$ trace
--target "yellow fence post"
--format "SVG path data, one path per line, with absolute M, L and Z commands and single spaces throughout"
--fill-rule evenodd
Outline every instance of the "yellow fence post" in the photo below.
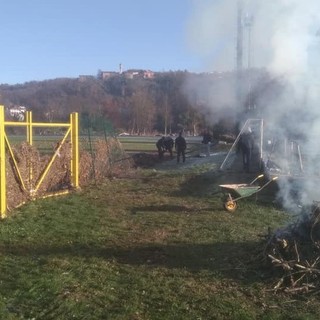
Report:
M 31 111 L 27 111 L 26 113 L 27 129 L 27 141 L 32 147 L 33 143 L 33 138 L 32 121 L 32 113 Z
M 32 118 L 32 113 L 31 111 L 27 111 L 26 113 L 27 129 L 27 141 L 30 146 L 34 145 L 33 144 L 33 137 Z M 31 159 L 28 159 L 29 165 L 29 187 L 30 195 L 32 198 L 33 194 L 33 172 L 32 163 Z
M 2 104 L 0 107 L 0 210 L 1 218 L 5 218 L 6 216 L 6 207 L 7 203 L 6 194 L 6 165 L 5 144 L 5 128 L 4 107 Z
M 79 151 L 78 130 L 79 132 L 78 125 L 78 113 L 75 112 L 70 115 L 71 133 L 72 158 L 71 161 L 71 181 L 72 185 L 75 189 L 79 187 Z

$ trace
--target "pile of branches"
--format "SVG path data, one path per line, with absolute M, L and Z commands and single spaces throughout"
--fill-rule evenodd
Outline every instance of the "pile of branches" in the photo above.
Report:
M 129 175 L 130 171 L 133 166 L 133 159 L 127 155 L 118 139 L 113 138 L 109 138 L 106 140 L 97 140 L 89 146 L 90 145 L 85 146 L 85 143 L 81 143 L 83 148 L 80 151 L 80 161 L 79 166 L 80 176 L 79 178 L 80 186 L 84 186 L 93 182 L 96 183 L 111 178 L 120 177 L 124 175 L 124 174 Z M 89 150 L 91 151 L 86 151 L 85 149 Z
M 70 188 L 70 177 L 71 147 L 69 142 L 66 142 L 60 149 L 55 160 L 52 165 L 51 168 L 45 176 L 42 183 L 35 194 L 31 194 L 31 190 L 36 186 L 48 164 L 54 152 L 57 150 L 58 144 L 53 145 L 52 155 L 41 155 L 38 149 L 24 142 L 21 145 L 16 145 L 12 148 L 17 167 L 14 164 L 14 160 L 8 152 L 6 155 L 6 178 L 7 200 L 7 209 L 10 210 L 26 202 L 31 200 L 35 197 L 41 197 L 49 193 L 56 192 L 60 190 L 64 190 Z M 22 178 L 23 184 L 21 182 L 20 177 Z
M 71 183 L 71 148 L 70 141 L 66 141 L 59 150 L 56 157 L 49 170 L 42 181 L 36 193 L 32 194 L 30 191 L 35 187 L 42 176 L 59 144 L 52 144 L 52 151 L 47 154 L 42 154 L 35 146 L 31 146 L 25 142 L 20 145 L 16 145 L 12 148 L 16 164 L 18 169 L 16 167 L 13 159 L 9 153 L 6 154 L 7 209 L 11 210 L 31 200 L 72 188 Z M 97 140 L 89 147 L 82 141 L 79 160 L 79 181 L 80 187 L 115 177 L 119 177 L 124 174 L 128 174 L 133 166 L 133 162 L 131 158 L 126 155 L 119 140 L 110 137 L 109 139 Z
M 265 253 L 275 272 L 280 278 L 275 284 L 273 288 L 276 291 L 283 291 L 289 293 L 320 293 L 320 203 L 314 202 L 312 206 L 305 208 L 303 213 L 297 221 L 283 229 L 279 230 L 269 237 L 266 247 Z

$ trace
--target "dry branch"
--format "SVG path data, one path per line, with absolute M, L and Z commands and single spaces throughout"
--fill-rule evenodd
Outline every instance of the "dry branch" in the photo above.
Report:
M 271 263 L 271 267 L 281 271 L 279 280 L 274 287 L 275 292 L 281 290 L 288 293 L 302 293 L 319 292 L 320 286 L 320 270 L 318 266 L 320 259 L 320 252 L 319 248 L 320 238 L 320 209 L 319 205 L 316 201 L 310 208 L 306 208 L 306 211 L 299 220 L 283 229 L 279 230 L 274 234 L 269 236 L 265 250 L 266 257 Z
M 37 190 L 36 195 L 32 193 L 48 164 L 52 156 L 55 152 L 58 144 L 52 145 L 52 154 L 41 155 L 39 151 L 33 146 L 23 143 L 13 148 L 13 153 L 18 169 L 14 166 L 14 162 L 9 153 L 7 153 L 6 165 L 7 177 L 7 207 L 9 211 L 34 198 L 45 196 L 47 194 L 57 192 L 71 188 L 71 143 L 67 141 L 61 148 L 50 169 Z M 117 139 L 111 138 L 107 140 L 100 140 L 96 141 L 93 147 L 93 154 L 84 150 L 80 150 L 79 177 L 80 186 L 84 186 L 90 184 L 94 180 L 95 182 L 117 176 L 122 172 L 128 172 L 132 166 L 132 159 L 127 157 L 120 143 Z M 19 173 L 20 173 L 24 186 L 20 183 Z M 117 160 L 127 158 L 122 162 Z

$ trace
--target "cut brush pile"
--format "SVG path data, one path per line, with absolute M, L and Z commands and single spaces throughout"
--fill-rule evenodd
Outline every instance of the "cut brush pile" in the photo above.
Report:
M 282 291 L 290 293 L 311 293 L 320 292 L 320 203 L 314 202 L 312 206 L 305 209 L 303 215 L 294 223 L 278 231 L 270 237 L 269 237 L 265 252 L 269 261 L 271 261 L 273 268 L 275 268 L 280 277 L 273 287 L 275 291 Z
M 52 154 L 41 155 L 39 151 L 33 146 L 24 143 L 13 148 L 14 160 L 7 151 L 6 163 L 7 209 L 10 210 L 32 199 L 42 197 L 48 194 L 66 190 L 71 188 L 71 147 L 70 142 L 65 142 L 57 153 L 57 145 L 53 146 Z M 115 177 L 128 171 L 133 166 L 131 158 L 127 156 L 122 148 L 121 143 L 116 139 L 111 138 L 106 140 L 98 140 L 94 142 L 89 152 L 84 148 L 80 150 L 79 171 L 79 183 L 81 187 L 101 180 L 107 178 Z M 57 155 L 52 163 L 50 170 L 44 176 L 44 173 L 55 151 Z

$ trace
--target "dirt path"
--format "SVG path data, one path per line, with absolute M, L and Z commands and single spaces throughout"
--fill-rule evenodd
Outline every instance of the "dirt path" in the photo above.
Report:
M 226 156 L 227 152 L 221 152 L 217 151 L 209 156 L 205 156 L 201 157 L 198 155 L 187 154 L 185 163 L 177 163 L 176 158 L 170 159 L 167 154 L 163 160 L 159 160 L 157 154 L 136 154 L 135 156 L 136 166 L 144 168 L 151 168 L 158 171 L 186 171 L 195 169 L 197 167 L 205 167 L 205 170 L 201 170 L 201 175 L 214 176 L 214 180 L 219 184 L 249 183 L 260 173 L 256 170 L 250 173 L 243 172 L 241 155 L 237 155 L 232 161 L 230 167 L 220 170 L 220 167 Z
M 207 156 L 203 157 L 197 156 L 187 155 L 185 163 L 180 162 L 178 164 L 176 158 L 168 160 L 163 161 L 156 164 L 154 167 L 157 170 L 184 170 L 193 168 L 196 166 L 207 165 L 209 170 L 210 168 L 218 170 L 220 165 L 223 160 L 225 156 L 225 153 L 218 152 L 213 154 L 212 153 L 210 157 Z

